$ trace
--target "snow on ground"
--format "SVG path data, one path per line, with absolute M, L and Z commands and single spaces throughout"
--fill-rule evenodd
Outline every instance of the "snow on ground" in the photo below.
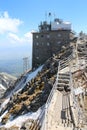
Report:
M 20 80 L 20 81 L 12 91 L 11 90 L 10 97 L 15 93 L 18 93 L 20 89 L 21 90 L 26 84 L 24 78 Z
M 79 87 L 75 89 L 74 90 L 75 95 L 78 95 L 84 92 L 82 87 Z
M 21 88 L 19 88 L 17 92 L 18 92 L 24 88 L 26 84 L 27 83 L 38 74 L 39 70 L 40 72 L 41 70 L 43 66 L 44 65 L 41 66 L 38 68 L 33 72 L 26 74 L 26 75 L 23 82 L 21 86 Z
M 6 128 L 10 128 L 10 127 L 15 125 L 16 126 L 21 127 L 23 123 L 23 122 L 27 122 L 25 121 L 29 119 L 35 119 L 33 120 L 37 119 L 41 112 L 42 111 L 41 108 L 40 109 L 39 108 L 37 112 L 30 112 L 24 115 L 22 115 L 11 121 L 9 121 L 6 123 L 7 124 L 3 126 Z
M 33 72 L 32 72 L 28 74 L 26 82 L 28 82 L 37 75 L 38 72 L 41 71 L 42 67 L 43 67 L 43 65 L 41 66 Z
M 0 109 L 0 111 L 4 108 L 7 103 L 9 102 L 10 98 L 8 98 L 1 104 Z
M 7 89 L 1 84 L 0 83 L 0 87 L 5 90 Z
M 17 93 L 22 89 L 24 88 L 27 82 L 28 82 L 37 75 L 38 72 L 41 71 L 41 70 L 43 66 L 44 65 L 41 66 L 35 70 L 35 71 L 28 74 L 26 74 L 26 76 L 21 80 L 20 81 L 15 87 L 9 94 L 8 98 L 3 102 L 0 108 L 0 112 L 2 110 L 9 101 L 11 96 L 16 92 Z
M 1 117 L 0 118 L 0 123 L 2 119 L 4 116 L 5 116 L 8 111 L 5 111 Z

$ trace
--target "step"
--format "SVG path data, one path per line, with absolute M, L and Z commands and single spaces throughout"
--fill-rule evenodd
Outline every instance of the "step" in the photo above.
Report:
M 60 64 L 60 68 L 68 66 L 68 64 L 66 63 L 62 63 L 64 64 Z
M 59 73 L 59 75 L 63 76 L 67 76 L 66 77 L 71 75 L 68 73 Z
M 58 87 L 57 90 L 62 91 L 64 90 L 64 87 Z
M 65 79 L 70 80 L 70 76 L 63 76 L 59 75 L 58 79 Z
M 68 84 L 64 83 L 60 83 L 58 82 L 57 86 L 60 85 L 65 86 L 69 86 L 69 82 Z
M 62 81 L 64 82 L 58 81 L 58 85 L 62 86 L 60 85 L 68 87 L 69 86 L 69 82 L 65 81 L 66 82 Z
M 66 78 L 60 78 L 59 76 L 58 81 L 67 82 L 71 81 L 70 80 Z

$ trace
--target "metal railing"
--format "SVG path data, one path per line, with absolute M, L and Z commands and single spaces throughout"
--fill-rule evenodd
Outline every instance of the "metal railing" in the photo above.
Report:
M 51 101 L 55 91 L 57 90 L 57 86 L 58 86 L 58 78 L 59 78 L 59 73 L 62 68 L 61 66 L 63 65 L 63 67 L 66 67 L 66 65 L 68 66 L 69 62 L 72 60 L 73 56 L 72 54 L 68 58 L 60 61 L 59 61 L 59 65 L 58 65 L 57 77 L 55 82 L 47 100 L 46 104 L 45 104 L 45 111 L 44 111 L 44 116 L 43 117 L 44 119 L 42 119 L 44 121 L 42 122 L 42 127 L 41 127 L 41 130 L 47 130 L 47 127 L 49 127 L 47 126 L 48 124 L 47 124 L 48 123 L 47 115 L 48 115 L 48 108 L 49 108 Z M 64 62 L 65 61 L 65 62 Z M 64 62 L 64 63 L 63 62 Z
M 47 117 L 48 113 L 48 109 L 49 107 L 54 94 L 57 89 L 58 83 L 59 73 L 62 68 L 61 66 L 63 65 L 63 67 L 64 67 L 69 64 L 69 63 L 72 59 L 73 58 L 73 54 L 71 54 L 68 58 L 62 59 L 64 60 L 59 61 L 57 75 L 57 77 L 52 89 L 49 95 L 45 105 L 45 108 L 38 118 L 39 122 L 39 123 L 41 126 L 41 128 L 39 129 L 43 130 L 47 130 L 47 126 L 48 128 L 47 124 L 48 125 L 47 123 L 48 121 Z
M 52 89 L 47 100 L 46 104 L 45 105 L 45 109 L 43 119 L 44 117 L 42 125 L 41 130 L 47 130 L 47 117 L 48 109 L 50 104 L 55 91 L 57 90 L 58 78 L 60 66 L 60 62 L 59 62 L 57 74 L 57 77 Z
M 38 117 L 31 125 L 31 130 L 40 130 L 38 129 L 43 130 L 47 130 L 46 122 L 47 120 L 47 112 L 50 104 L 55 91 L 57 88 L 58 78 L 58 74 L 60 66 L 60 62 L 59 62 L 57 74 L 57 77 L 52 89 L 49 95 L 46 103 L 44 107 L 45 108 L 43 108 L 41 113 Z

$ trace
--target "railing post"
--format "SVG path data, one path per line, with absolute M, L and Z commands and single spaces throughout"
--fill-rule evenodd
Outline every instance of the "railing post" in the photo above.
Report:
M 46 102 L 45 109 L 45 122 L 44 120 L 45 124 L 45 130 L 47 130 L 47 124 L 48 126 L 47 121 L 47 115 L 48 117 L 47 112 L 47 104 Z
M 57 77 L 52 89 L 46 103 L 45 108 L 45 112 L 44 125 L 44 129 L 47 130 L 48 128 L 48 111 L 49 105 L 53 96 L 54 93 L 57 88 L 58 79 L 58 75 L 60 67 L 60 62 L 59 62 L 57 74 Z

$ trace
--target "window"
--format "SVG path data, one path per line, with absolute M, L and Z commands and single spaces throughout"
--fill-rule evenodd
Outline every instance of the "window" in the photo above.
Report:
M 61 34 L 58 34 L 58 37 L 61 37 Z
M 44 35 L 41 35 L 41 37 L 44 37 Z
M 39 37 L 37 34 L 36 36 L 37 40 Z
M 47 38 L 50 38 L 50 35 L 48 33 Z
M 36 57 L 36 59 L 39 59 L 39 57 Z
M 51 45 L 49 44 L 51 43 L 47 43 L 47 46 Z
M 62 42 L 60 41 L 56 42 L 59 44 Z
M 37 41 L 36 45 L 38 46 L 39 44 Z
M 49 27 L 47 27 L 47 31 L 49 31 Z

